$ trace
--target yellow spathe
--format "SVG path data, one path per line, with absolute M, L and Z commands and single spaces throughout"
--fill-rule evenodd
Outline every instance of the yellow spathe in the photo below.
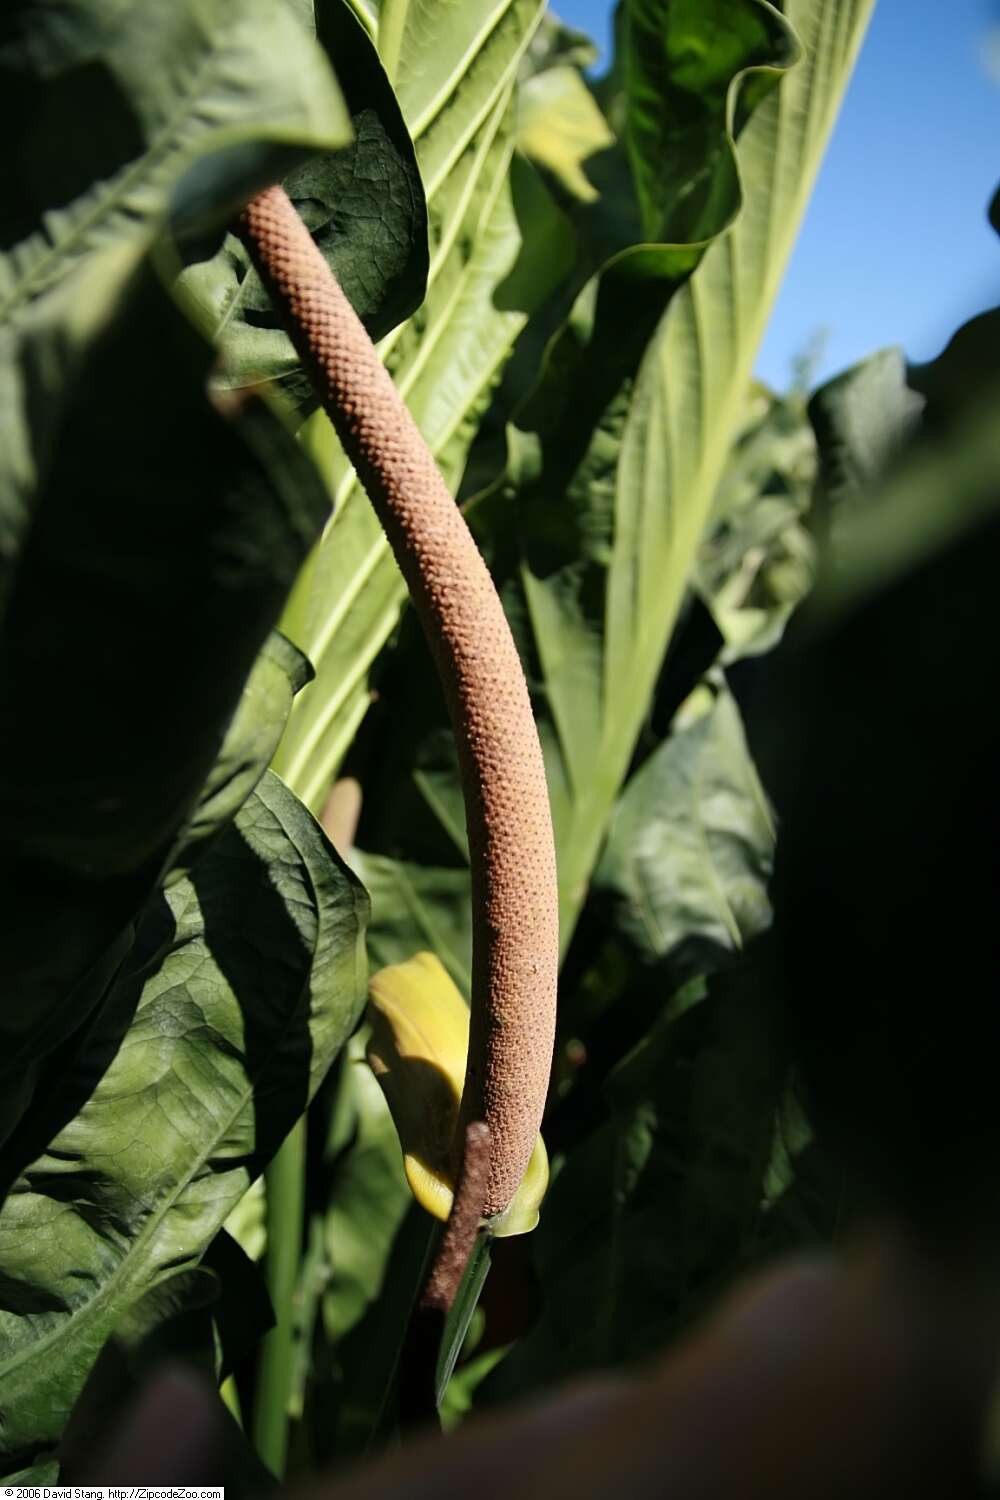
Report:
M 367 1058 L 385 1094 L 400 1140 L 408 1183 L 418 1203 L 434 1216 L 444 1221 L 451 1209 L 453 1190 L 451 1150 L 463 1085 L 469 1039 L 469 1008 L 441 962 L 430 952 L 421 952 L 405 962 L 383 968 L 370 979 L 370 1035 Z M 535 1228 L 548 1179 L 548 1157 L 539 1134 L 523 1180 L 508 1209 L 490 1223 L 497 1236 L 521 1234 Z

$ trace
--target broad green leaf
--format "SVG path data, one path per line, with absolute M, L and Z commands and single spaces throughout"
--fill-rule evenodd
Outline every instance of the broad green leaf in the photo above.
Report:
M 427 201 L 430 241 L 427 298 L 417 314 L 382 343 L 381 353 L 451 487 L 457 490 L 472 439 L 515 338 L 559 269 L 547 243 L 536 244 L 521 227 L 509 171 L 513 143 L 511 98 L 518 63 L 541 13 L 538 0 L 506 0 L 500 5 L 437 1 L 406 12 L 403 5 L 382 25 L 412 27 L 395 69 L 388 65 L 413 140 Z M 334 516 L 293 597 L 282 627 L 313 661 L 317 677 L 296 704 L 275 766 L 310 806 L 318 809 L 369 702 L 368 671 L 396 622 L 406 592 L 381 529 L 323 414 L 315 415 L 303 434 L 334 494 Z
M 284 186 L 373 338 L 382 337 L 413 312 L 423 296 L 427 272 L 427 215 L 413 145 L 371 39 L 344 0 L 320 0 L 315 9 L 316 35 L 337 71 L 351 117 L 354 140 L 334 151 L 314 154 L 285 177 Z M 230 234 L 213 258 L 189 266 L 179 281 L 196 320 L 220 347 L 225 366 L 217 378 L 230 387 L 275 379 L 304 408 L 315 408 L 315 397 L 293 346 L 239 239 Z
M 0 43 L 0 122 L 6 146 L 0 177 L 4 252 L 0 256 L 0 321 L 6 321 L 91 253 L 148 233 L 171 212 L 187 229 L 223 222 L 225 214 L 298 152 L 341 146 L 349 137 L 348 119 L 339 90 L 321 50 L 299 25 L 290 7 L 267 0 L 174 0 L 167 6 L 148 0 L 68 0 L 56 10 L 38 0 L 19 6 Z
M 682 709 L 670 735 L 629 781 L 611 817 L 606 848 L 595 875 L 595 886 L 613 899 L 617 923 L 648 962 L 668 958 L 673 973 L 706 973 L 743 948 L 749 939 L 769 927 L 771 913 L 767 894 L 774 849 L 774 824 L 748 750 L 738 709 L 725 687 L 714 693 L 706 686 Z
M 437 1219 L 448 1219 L 454 1191 L 454 1161 L 452 1152 L 468 1054 L 469 1008 L 435 954 L 419 952 L 407 961 L 379 970 L 370 981 L 371 1034 L 367 1049 L 368 1060 L 389 1104 L 401 1143 L 407 1180 L 417 1202 Z M 548 1181 L 548 1158 L 540 1135 L 519 1188 L 506 1212 L 490 1221 L 491 1232 L 500 1237 L 525 1233 L 535 1227 Z
M 712 0 L 708 5 L 685 0 L 632 0 L 620 8 L 613 69 L 601 86 L 592 85 L 556 51 L 524 88 L 537 116 L 521 140 L 522 147 L 545 173 L 574 220 L 591 272 L 619 252 L 642 242 L 661 245 L 661 267 L 682 276 L 696 264 L 703 246 L 733 219 L 742 197 L 732 137 L 773 84 L 773 68 L 785 66 L 796 57 L 793 38 L 778 9 L 757 0 Z M 578 170 L 569 172 L 553 158 L 552 145 L 565 129 L 564 119 L 570 111 L 578 118 Z M 575 73 L 577 87 L 572 90 L 565 75 Z
M 733 80 L 754 64 L 787 62 L 793 56 L 779 10 L 766 3 L 732 5 L 728 0 L 631 0 L 623 7 L 622 68 L 625 120 L 624 136 L 646 241 L 699 242 L 717 234 L 739 196 L 738 167 L 729 135 L 719 133 L 720 117 L 731 131 L 748 116 L 772 84 L 765 73 L 742 79 L 738 93 Z
M 13 579 L 15 563 L 32 513 L 43 494 L 47 471 L 61 445 L 60 430 L 82 384 L 91 377 L 85 366 L 94 359 L 94 345 L 114 323 L 120 302 L 137 276 L 142 249 L 127 244 L 104 253 L 32 305 L 19 318 L 16 326 L 0 329 L 0 434 L 3 458 L 0 464 L 0 616 L 4 614 Z
M 193 872 L 150 908 L 102 1017 L 102 1032 L 75 1064 L 52 1143 L 26 1168 L 0 1214 L 0 1381 L 4 1415 L 0 1449 L 7 1464 L 24 1464 L 60 1434 L 73 1402 L 105 1340 L 140 1299 L 198 1260 L 228 1214 L 294 1123 L 356 1022 L 363 995 L 365 898 L 310 816 L 271 772 Z
M 93 1367 L 59 1441 L 58 1452 L 62 1482 L 94 1471 L 95 1457 L 106 1452 L 151 1381 L 159 1374 L 165 1361 L 179 1361 L 200 1370 L 203 1381 L 210 1383 L 216 1378 L 212 1322 L 219 1317 L 220 1299 L 240 1294 L 238 1278 L 229 1286 L 214 1272 L 200 1267 L 182 1269 L 162 1279 L 127 1310 Z M 215 1418 L 224 1447 L 221 1478 L 238 1493 L 266 1494 L 276 1486 L 273 1475 L 263 1466 L 232 1419 L 217 1404 Z
M 129 941 L 129 924 L 154 886 L 214 762 L 246 679 L 326 512 L 326 497 L 307 457 L 264 402 L 252 397 L 222 414 L 204 393 L 211 352 L 182 318 L 147 266 L 138 267 L 108 309 L 103 256 L 86 265 L 59 295 L 93 293 L 105 313 L 85 347 L 63 362 L 59 331 L 22 327 L 9 347 L 13 372 L 25 432 L 42 412 L 33 492 L 2 486 L 0 500 L 12 515 L 6 610 L 0 622 L 0 866 L 6 891 L 0 971 L 5 1003 L 0 1018 L 4 1077 L 18 1078 L 19 1098 L 8 1092 L 0 1118 L 1 1139 L 33 1088 L 33 1068 L 83 1023 L 103 993 Z M 109 407 L 120 418 L 110 464 L 104 426 Z M 111 280 L 120 287 L 121 255 L 111 252 Z M 56 418 L 44 413 L 54 370 Z M 44 300 L 31 308 L 29 321 L 44 314 Z

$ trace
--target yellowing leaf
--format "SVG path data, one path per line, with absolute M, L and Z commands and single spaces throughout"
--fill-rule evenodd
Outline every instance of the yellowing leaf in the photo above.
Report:
M 615 144 L 615 137 L 577 69 L 566 65 L 547 70 L 526 81 L 520 92 L 518 103 L 518 146 L 532 161 L 554 175 L 567 192 L 586 204 L 599 198 L 599 192 L 587 176 L 587 160 Z
M 400 1139 L 407 1181 L 418 1203 L 434 1216 L 444 1221 L 451 1209 L 454 1181 L 451 1151 L 459 1109 L 469 1041 L 469 1008 L 436 955 L 423 952 L 402 963 L 383 968 L 371 978 L 369 1012 L 372 1030 L 366 1055 L 386 1097 Z M 527 1232 L 537 1225 L 540 1203 L 548 1183 L 548 1160 L 543 1141 L 539 1135 L 522 1184 L 507 1210 L 491 1223 L 495 1235 L 508 1236 Z

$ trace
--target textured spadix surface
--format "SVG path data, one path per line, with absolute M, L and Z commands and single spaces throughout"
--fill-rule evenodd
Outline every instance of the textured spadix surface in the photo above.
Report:
M 558 958 L 558 909 L 552 825 L 542 759 L 522 667 L 492 579 L 432 456 L 353 310 L 283 190 L 273 187 L 255 198 L 244 213 L 244 233 L 262 275 L 282 310 L 301 357 L 385 528 L 431 647 L 446 694 L 461 764 L 473 878 L 473 975 L 470 1044 L 461 1119 L 485 1121 L 491 1132 L 492 1160 L 485 1212 L 489 1217 L 507 1208 L 528 1165 L 544 1106 L 553 1049 Z

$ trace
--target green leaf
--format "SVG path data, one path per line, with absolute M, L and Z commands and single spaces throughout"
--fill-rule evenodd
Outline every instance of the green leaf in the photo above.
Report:
M 742 80 L 738 93 L 733 83 L 745 69 L 762 63 L 781 66 L 794 59 L 794 50 L 779 11 L 768 4 L 735 5 L 726 0 L 630 0 L 624 7 L 622 75 L 625 112 L 625 143 L 631 167 L 644 238 L 651 242 L 695 243 L 716 236 L 739 197 L 738 168 L 730 137 L 718 130 L 721 118 L 732 131 L 771 87 L 766 73 Z
M 908 384 L 926 398 L 925 424 L 937 429 L 962 418 L 984 390 L 995 384 L 1000 376 L 1000 361 L 998 357 L 998 333 L 1000 329 L 1000 307 L 995 307 L 969 320 L 959 328 L 940 355 L 929 363 L 910 365 L 908 372 Z M 1000 235 L 1000 187 L 989 204 L 989 221 L 993 229 Z
M 414 142 L 427 200 L 430 240 L 427 298 L 418 312 L 383 342 L 381 353 L 452 489 L 457 490 L 474 433 L 516 337 L 559 269 L 544 244 L 534 247 L 519 221 L 523 210 L 509 172 L 513 148 L 511 100 L 517 66 L 540 15 L 539 0 L 505 0 L 499 9 L 482 1 L 435 0 L 432 5 L 383 7 L 382 30 L 407 35 L 394 73 L 382 35 L 380 48 Z M 305 427 L 304 440 L 329 480 L 335 503 L 333 521 L 301 579 L 281 626 L 312 660 L 317 676 L 295 705 L 275 766 L 310 806 L 318 809 L 369 702 L 368 671 L 397 621 L 406 591 L 380 526 L 324 415 L 316 414 Z
M 600 49 L 588 34 L 566 24 L 550 10 L 545 13 L 528 47 L 522 67 L 522 75 L 532 76 L 545 70 L 566 65 L 581 70 L 594 67 L 600 60 Z
M 33 492 L 0 483 L 0 505 L 10 518 L 6 611 L 0 619 L 0 867 L 7 891 L 0 956 L 2 1073 L 19 1084 L 3 1101 L 0 1140 L 30 1097 L 36 1064 L 81 1025 L 101 997 L 129 940 L 129 924 L 152 889 L 215 761 L 247 676 L 326 512 L 326 497 L 307 457 L 265 403 L 251 397 L 222 414 L 204 393 L 211 352 L 185 322 L 146 265 L 134 270 L 119 299 L 107 289 L 122 287 L 120 252 L 95 259 L 59 291 L 60 303 L 93 295 L 106 317 L 68 358 L 75 377 L 65 384 L 60 327 L 45 324 L 48 298 L 35 304 L 7 351 L 25 356 L 8 369 L 18 393 L 23 427 L 38 443 Z M 118 414 L 113 464 L 108 462 L 107 410 Z M 55 418 L 45 411 L 54 384 Z
M 584 203 L 592 202 L 600 192 L 588 175 L 588 163 L 591 158 L 615 143 L 615 137 L 580 73 L 574 66 L 564 65 L 546 68 L 525 81 L 518 93 L 518 146 L 537 167 L 556 179 L 562 191 Z
M 406 1182 L 397 1134 L 385 1099 L 365 1059 L 366 1027 L 350 1041 L 336 1084 L 336 1102 L 327 1145 L 328 1193 L 324 1206 L 324 1239 L 330 1275 L 322 1300 L 322 1338 L 313 1367 L 316 1454 L 319 1461 L 339 1460 L 366 1451 L 378 1430 L 387 1431 L 394 1421 L 394 1383 L 402 1332 L 408 1320 L 428 1249 L 433 1221 L 416 1206 Z
M 413 312 L 423 298 L 427 274 L 427 214 L 413 144 L 370 37 L 344 0 L 319 0 L 314 14 L 318 39 L 338 71 L 351 119 L 354 140 L 331 153 L 315 154 L 284 177 L 285 188 L 372 337 L 381 338 Z M 198 322 L 220 346 L 224 362 L 220 382 L 231 387 L 276 379 L 304 408 L 315 408 L 316 400 L 289 337 L 239 239 L 230 234 L 214 258 L 189 266 L 179 282 Z
M 670 247 L 640 247 L 619 256 L 581 295 L 550 355 L 541 387 L 516 420 L 508 479 L 523 561 L 521 576 L 531 624 L 530 659 L 538 660 L 542 731 L 559 852 L 562 930 L 568 942 L 680 608 L 745 399 L 755 352 L 871 9 L 870 0 L 790 0 L 785 12 L 801 43 L 803 58 L 763 100 L 760 91 L 775 75 L 751 75 L 741 94 L 727 96 L 727 110 L 739 124 L 754 104 L 734 147 L 744 201 L 740 214 L 706 250 L 690 279 L 674 292 L 678 253 Z M 718 18 L 715 7 L 703 19 L 712 34 Z
M 260 1261 L 266 1248 L 266 1205 L 263 1178 L 257 1178 L 224 1222 L 224 1228 L 227 1235 L 235 1241 L 248 1259 L 255 1262 Z
M 761 98 L 774 86 L 773 68 L 786 67 L 796 56 L 794 38 L 778 10 L 757 0 L 714 0 L 708 5 L 675 0 L 632 0 L 619 8 L 614 64 L 610 76 L 595 87 L 556 52 L 525 85 L 525 98 L 531 104 L 519 144 L 547 176 L 573 220 L 583 248 L 587 275 L 619 252 L 640 243 L 659 244 L 661 271 L 683 276 L 697 263 L 704 245 L 726 227 L 740 207 L 741 191 L 733 138 Z M 562 153 L 554 151 L 569 112 L 577 118 L 576 143 Z
M 519 1397 L 578 1373 L 634 1363 L 661 1351 L 699 1312 L 751 1251 L 760 1217 L 763 1182 L 770 1157 L 775 1111 L 784 1086 L 785 1069 L 770 998 L 749 964 L 738 972 L 690 982 L 664 1005 L 648 1033 L 613 1070 L 605 1085 L 606 1120 L 569 1152 L 554 1179 L 537 1232 L 531 1237 L 540 1306 L 538 1318 L 476 1394 L 489 1402 Z
M 753 1251 L 754 1260 L 764 1261 L 808 1248 L 837 1246 L 857 1210 L 845 1167 L 836 1156 L 817 1142 L 792 1088 L 779 1108 L 771 1161 L 765 1182 L 763 1212 Z
M 1000 308 L 995 308 L 977 316 L 959 328 L 940 355 L 929 363 L 910 366 L 907 373 L 908 385 L 925 398 L 924 425 L 938 429 L 961 418 L 983 390 L 995 383 L 1000 373 L 1000 360 L 997 353 L 1000 342 Z
M 814 545 L 807 522 L 816 474 L 815 443 L 799 397 L 778 398 L 760 386 L 753 389 L 744 424 L 735 442 L 713 504 L 711 522 L 696 559 L 694 583 L 726 641 L 723 663 L 770 650 L 778 641 L 791 614 L 811 587 L 814 574 Z
M 27 1468 L 21 1469 L 17 1472 L 2 1476 L 2 1482 L 9 1486 L 44 1486 L 57 1484 L 59 1480 L 60 1464 L 59 1459 L 53 1454 L 44 1454 Z
M 856 498 L 882 476 L 893 457 L 897 455 L 916 430 L 925 403 L 907 384 L 907 368 L 901 349 L 889 348 L 872 355 L 821 386 L 809 401 L 809 415 L 815 431 L 821 463 L 820 477 L 825 504 L 833 508 Z
M 275 1314 L 262 1272 L 236 1239 L 223 1227 L 215 1236 L 205 1253 L 202 1264 L 213 1272 L 218 1279 L 219 1291 L 212 1310 L 218 1348 L 218 1370 L 214 1371 L 220 1383 L 230 1376 L 240 1361 L 253 1351 L 262 1338 L 275 1325 Z
M 704 973 L 742 950 L 749 939 L 769 927 L 771 914 L 767 891 L 773 861 L 774 825 L 746 744 L 738 708 L 724 686 L 716 693 L 700 688 L 681 712 L 669 737 L 627 784 L 611 818 L 605 852 L 595 875 L 595 885 L 612 899 L 618 924 L 648 962 L 669 958 L 673 973 Z
M 196 869 L 150 909 L 104 1014 L 103 1046 L 78 1059 L 63 1124 L 43 1154 L 27 1166 L 0 1215 L 0 1379 L 5 1417 L 0 1448 L 8 1463 L 23 1463 L 58 1435 L 89 1370 L 109 1334 L 138 1299 L 198 1260 L 230 1211 L 294 1123 L 356 1022 L 364 992 L 364 894 L 337 859 L 313 819 L 271 772 Z
M 350 1135 L 333 1163 L 332 1187 L 325 1219 L 326 1248 L 332 1274 L 323 1299 L 323 1318 L 327 1337 L 336 1345 L 355 1327 L 381 1294 L 393 1240 L 412 1200 L 405 1178 L 397 1134 L 383 1095 L 365 1059 L 365 1040 L 362 1036 L 351 1040 L 340 1081 L 338 1116 L 342 1130 L 349 1124 Z
M 745 472 L 726 467 L 732 438 L 745 439 L 752 360 L 871 6 L 834 2 L 831 6 L 789 5 L 787 18 L 798 25 L 805 60 L 785 73 L 735 73 L 730 92 L 713 89 L 718 162 L 735 149 L 743 195 L 743 208 L 710 246 L 636 245 L 622 251 L 584 287 L 549 347 L 540 380 L 515 413 L 505 479 L 470 510 L 470 522 L 492 565 L 533 693 L 555 822 L 564 942 L 568 942 L 652 699 L 682 606 L 692 585 L 702 590 L 727 638 L 727 659 L 772 643 L 811 577 L 809 548 L 792 528 L 809 479 L 794 472 L 803 438 L 800 412 L 780 461 L 795 508 L 755 509 L 768 474 L 764 455 L 743 453 Z M 365 845 L 413 862 L 415 843 L 426 863 L 444 862 L 423 830 L 429 808 L 453 846 L 456 784 L 441 776 L 423 728 L 426 713 L 403 686 L 383 710 L 393 749 L 379 754 L 379 801 L 390 799 L 396 827 Z M 711 554 L 725 524 L 748 540 L 762 523 L 768 549 L 749 593 L 730 567 L 745 558 Z M 787 60 L 790 42 L 783 22 L 771 15 L 776 62 Z M 411 640 L 402 638 L 408 660 L 397 676 L 416 675 Z M 733 0 L 733 17 L 761 8 L 756 0 Z M 715 34 L 717 11 L 703 14 L 706 46 Z M 783 437 L 776 414 L 762 443 Z M 379 684 L 383 696 L 394 691 L 392 666 Z M 399 790 L 416 784 L 424 807 Z M 699 160 L 693 143 L 688 165 L 694 181 Z M 686 283 L 677 275 L 702 256 Z
M 0 44 L 0 123 L 6 148 L 0 173 L 3 252 L 0 256 L 0 321 L 5 321 L 94 251 L 150 234 L 170 210 L 189 228 L 223 222 L 227 213 L 302 149 L 332 149 L 350 138 L 345 108 L 327 61 L 286 5 L 264 0 L 175 0 L 167 6 L 140 0 L 124 6 L 111 0 L 69 0 L 57 10 L 37 0 L 20 5 Z

